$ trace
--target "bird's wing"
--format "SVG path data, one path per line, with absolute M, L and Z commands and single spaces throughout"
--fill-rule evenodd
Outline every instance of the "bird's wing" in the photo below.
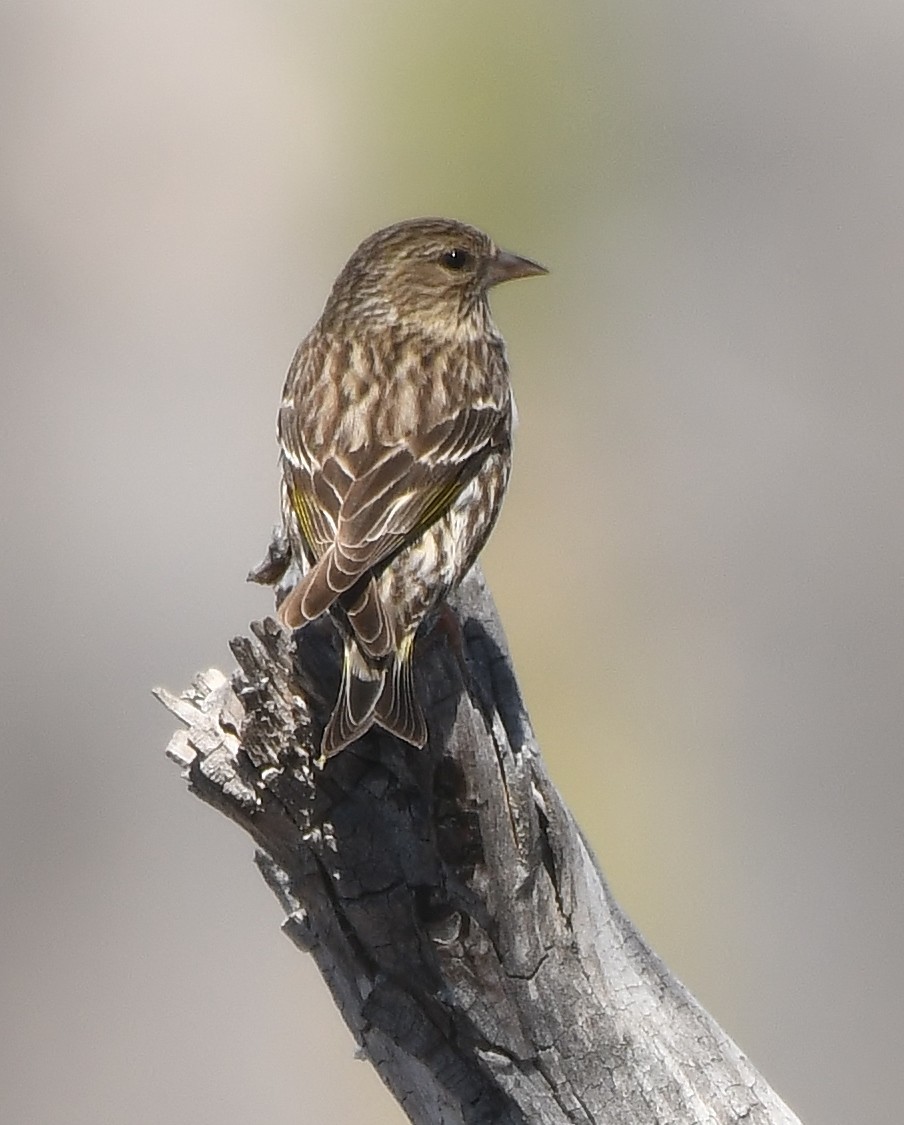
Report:
M 327 469 L 328 477 L 315 488 L 324 471 L 323 459 L 311 421 L 324 406 L 317 398 L 316 389 L 322 383 L 329 383 L 320 377 L 330 360 L 332 345 L 322 334 L 314 330 L 302 341 L 291 363 L 284 388 L 282 405 L 277 418 L 277 433 L 280 447 L 283 482 L 283 510 L 287 529 L 294 527 L 298 531 L 307 561 L 312 565 L 321 557 L 335 540 L 338 513 L 350 480 L 336 479 L 336 470 L 342 469 L 338 463 Z M 333 480 L 333 489 L 329 487 L 328 480 Z
M 504 440 L 508 429 L 505 416 L 496 407 L 471 407 L 442 422 L 409 444 L 389 450 L 356 479 L 344 498 L 338 527 L 337 546 L 345 557 L 366 559 L 366 568 L 376 565 L 395 550 L 399 540 L 409 542 L 447 511 L 461 490 L 476 472 L 490 450 Z
M 328 457 L 317 470 L 294 473 L 290 483 L 290 500 L 303 534 L 318 561 L 301 582 L 292 600 L 293 624 L 316 618 L 372 569 L 386 562 L 448 511 L 462 489 L 471 480 L 490 451 L 509 441 L 509 414 L 493 406 L 467 408 L 409 444 Z
M 318 561 L 336 541 L 339 516 L 344 498 L 354 479 L 338 458 L 330 457 L 321 465 L 307 453 L 300 435 L 296 435 L 289 447 L 283 438 L 282 469 L 286 513 L 293 514 L 310 563 Z

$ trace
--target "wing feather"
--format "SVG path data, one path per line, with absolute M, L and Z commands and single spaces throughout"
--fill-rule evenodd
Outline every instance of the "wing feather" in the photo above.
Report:
M 382 566 L 447 512 L 491 452 L 508 446 L 511 432 L 511 401 L 508 395 L 503 403 L 480 402 L 444 418 L 429 430 L 384 445 L 343 443 L 318 410 L 328 405 L 318 397 L 325 364 L 348 362 L 348 352 L 334 357 L 322 336 L 301 346 L 291 368 L 278 421 L 285 487 L 287 521 L 294 524 L 310 568 L 286 603 L 287 620 L 294 624 L 313 619 L 375 569 Z M 378 648 L 384 644 L 383 625 L 375 617 L 367 593 L 355 593 L 363 631 L 371 633 Z

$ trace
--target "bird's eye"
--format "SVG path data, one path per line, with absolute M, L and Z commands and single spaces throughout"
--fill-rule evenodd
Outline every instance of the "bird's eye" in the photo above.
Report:
M 467 250 L 460 248 L 456 248 L 443 252 L 440 257 L 441 264 L 448 269 L 455 271 L 459 271 L 468 267 L 472 262 L 472 255 Z

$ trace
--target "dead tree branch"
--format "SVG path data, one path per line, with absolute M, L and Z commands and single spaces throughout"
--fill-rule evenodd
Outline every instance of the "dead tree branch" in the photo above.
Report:
M 258 867 L 286 910 L 285 930 L 301 949 L 313 955 L 349 1028 L 412 1122 L 423 1124 L 563 1125 L 567 1123 L 800 1125 L 725 1033 L 661 964 L 613 901 L 595 859 L 545 771 L 517 686 L 494 605 L 479 572 L 473 571 L 453 602 L 463 625 L 465 666 L 442 635 L 421 643 L 421 683 L 432 738 L 426 751 L 417 751 L 376 730 L 319 769 L 312 763 L 337 682 L 337 653 L 331 626 L 311 626 L 293 640 L 269 618 L 232 644 L 240 668 L 229 680 L 216 670 L 202 674 L 180 699 L 160 691 L 162 700 L 187 726 L 172 738 L 167 753 L 182 766 L 191 790 L 237 822 L 256 840 Z

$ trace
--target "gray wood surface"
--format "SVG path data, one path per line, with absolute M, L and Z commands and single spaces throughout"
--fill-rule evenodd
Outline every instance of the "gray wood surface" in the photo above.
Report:
M 421 1124 L 728 1123 L 791 1125 L 798 1122 L 735 1045 L 653 954 L 612 899 L 595 859 L 546 772 L 517 685 L 500 624 L 480 572 L 475 568 L 452 601 L 463 625 L 464 661 L 440 629 L 421 642 L 421 686 L 431 732 L 429 747 L 420 752 L 376 730 L 319 769 L 312 763 L 338 680 L 338 658 L 331 625 L 315 623 L 292 640 L 271 618 L 252 626 L 254 637 L 232 642 L 239 669 L 230 680 L 215 670 L 202 674 L 182 697 L 157 693 L 188 728 L 175 733 L 168 749 L 196 794 L 240 824 L 255 839 L 260 870 L 285 909 L 287 934 L 315 959 L 348 1026 L 412 1122 Z

